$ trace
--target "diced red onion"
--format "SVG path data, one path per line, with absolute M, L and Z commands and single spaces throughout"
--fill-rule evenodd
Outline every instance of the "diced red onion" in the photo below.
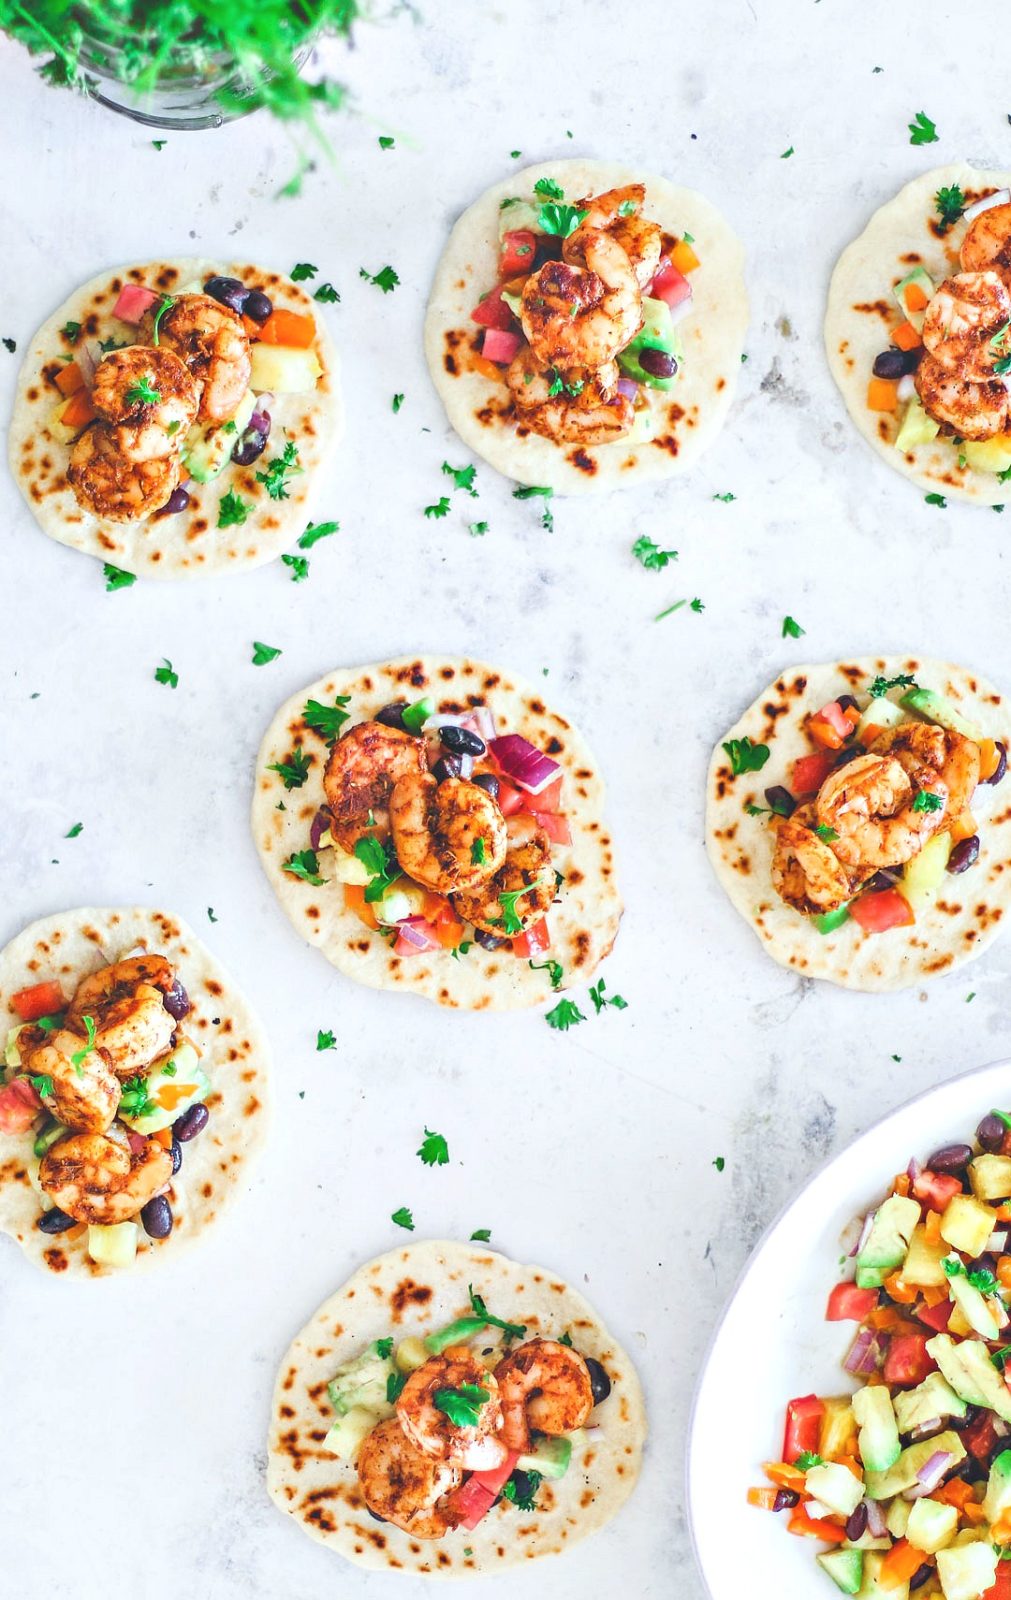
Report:
M 497 763 L 506 777 L 519 788 L 532 795 L 540 794 L 562 773 L 559 764 L 539 751 L 527 740 L 520 735 L 510 734 L 491 740 L 490 747 Z
M 671 323 L 676 326 L 680 321 L 685 319 L 693 311 L 693 304 L 692 299 L 688 297 L 675 306 L 670 311 Z
M 839 1237 L 839 1248 L 848 1258 L 856 1254 L 858 1242 L 864 1225 L 864 1220 L 861 1216 L 850 1220 L 843 1229 Z
M 953 1454 L 946 1451 L 938 1451 L 931 1455 L 917 1475 L 917 1485 L 904 1493 L 906 1499 L 921 1498 L 934 1492 L 939 1486 L 954 1460 Z
M 102 353 L 99 348 L 96 341 L 84 341 L 75 349 L 74 359 L 87 386 L 91 386 L 93 382 L 97 365 L 102 358 Z
M 586 1442 L 595 1443 L 599 1443 L 605 1438 L 605 1430 L 600 1424 L 594 1424 L 584 1428 L 583 1431 Z
M 901 401 L 907 401 L 913 399 L 916 393 L 916 387 L 913 375 L 907 373 L 900 378 L 897 385 L 897 398 Z
M 490 708 L 486 706 L 475 706 L 461 724 L 476 733 L 484 740 L 486 744 L 490 744 L 497 736 L 497 730 L 494 716 Z
M 439 949 L 440 945 L 434 929 L 428 921 L 418 914 L 407 918 L 396 924 L 398 935 L 394 948 L 394 953 L 401 956 L 423 953 Z
M 869 1329 L 861 1329 L 855 1337 L 843 1365 L 847 1372 L 855 1376 L 868 1376 L 877 1370 L 880 1348 L 874 1332 Z
M 881 1503 L 870 1499 L 865 1499 L 863 1503 L 867 1509 L 867 1529 L 875 1539 L 884 1536 L 887 1531 L 886 1514 Z
M 447 726 L 455 726 L 462 727 L 469 721 L 468 717 L 458 714 L 436 714 L 426 719 L 422 726 L 422 733 L 433 732 Z
M 976 202 L 965 210 L 963 214 L 963 219 L 966 223 L 970 223 L 978 216 L 984 212 L 996 206 L 1011 203 L 1011 190 L 1005 188 L 996 191 L 992 194 Z
M 147 1147 L 147 1139 L 141 1134 L 132 1129 L 127 1129 L 127 1137 L 131 1151 L 136 1155 L 143 1154 Z
M 870 1211 L 863 1220 L 862 1227 L 855 1244 L 850 1252 L 850 1256 L 854 1256 L 858 1255 L 866 1242 L 872 1228 L 874 1219 L 876 1212 Z
M 332 817 L 328 807 L 322 806 L 317 811 L 310 826 L 310 847 L 315 852 L 319 847 L 322 836 L 329 830 L 332 821 Z
M 460 764 L 460 773 L 459 775 L 461 779 L 468 780 L 472 777 L 474 769 L 474 756 L 467 754 L 462 754 L 457 757 Z
M 986 1253 L 1004 1254 L 1006 1248 L 1008 1237 L 1008 1229 L 997 1229 L 992 1232 L 986 1246 Z
M 830 1517 L 834 1514 L 828 1506 L 814 1498 L 812 1498 L 804 1503 L 804 1514 L 814 1520 L 821 1520 Z
M 634 402 L 638 397 L 640 385 L 634 380 L 630 378 L 622 377 L 617 382 L 617 392 L 626 398 L 630 399 Z
M 911 1429 L 909 1433 L 909 1438 L 912 1443 L 921 1442 L 934 1436 L 944 1430 L 946 1423 L 944 1419 L 933 1418 Z
M 921 1163 L 915 1157 L 910 1160 L 907 1169 L 907 1175 L 913 1183 L 919 1178 L 924 1169 Z

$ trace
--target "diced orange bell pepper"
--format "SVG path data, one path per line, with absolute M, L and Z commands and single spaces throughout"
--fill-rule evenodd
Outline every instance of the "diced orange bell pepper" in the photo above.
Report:
M 85 380 L 77 361 L 72 361 L 61 370 L 55 377 L 55 385 L 65 397 L 69 397 L 84 386 Z
M 904 292 L 905 304 L 908 311 L 915 311 L 925 310 L 929 302 L 928 297 L 920 285 L 915 282 L 906 286 Z
M 285 309 L 277 309 L 259 326 L 259 337 L 262 342 L 298 348 L 308 348 L 313 344 L 316 333 L 315 321 L 313 317 L 295 313 Z
M 835 1544 L 842 1543 L 846 1537 L 845 1528 L 827 1520 L 810 1518 L 799 1506 L 793 1512 L 788 1523 L 788 1530 L 791 1534 L 816 1538 L 826 1542 Z
M 973 1487 L 963 1479 L 953 1478 L 943 1484 L 928 1497 L 934 1500 L 952 1505 L 960 1510 L 968 1503 L 973 1501 Z
M 770 1481 L 778 1487 L 800 1493 L 804 1491 L 805 1485 L 805 1473 L 787 1462 L 768 1462 L 763 1464 L 763 1471 Z
M 1004 1511 L 992 1525 L 992 1541 L 998 1544 L 1005 1545 L 1011 1542 L 1011 1513 Z
M 365 899 L 364 886 L 345 884 L 344 889 L 345 906 L 353 912 L 365 926 L 374 929 L 378 929 L 378 923 L 371 906 Z
M 490 360 L 479 353 L 470 356 L 470 367 L 492 381 L 505 383 L 505 369 Z
M 893 1181 L 892 1192 L 903 1197 L 908 1197 L 910 1192 L 911 1184 L 911 1180 L 906 1172 L 897 1175 Z
M 867 1325 L 875 1330 L 888 1332 L 893 1334 L 906 1333 L 922 1333 L 922 1328 L 901 1314 L 895 1306 L 885 1306 L 871 1313 L 867 1319 Z
M 423 904 L 423 915 L 433 928 L 441 946 L 447 949 L 457 949 L 463 940 L 464 925 L 455 912 L 446 897 L 435 893 L 428 893 Z
M 823 748 L 831 750 L 838 750 L 842 748 L 844 741 L 843 737 L 829 721 L 815 712 L 809 718 L 807 724 L 807 731 L 812 740 Z
M 884 1288 L 891 1298 L 898 1303 L 907 1305 L 915 1303 L 919 1292 L 917 1288 L 906 1284 L 898 1270 L 889 1275 L 884 1282 Z
M 925 1286 L 921 1291 L 925 1306 L 930 1310 L 946 1301 L 949 1297 L 947 1288 L 942 1286 Z M 928 1213 L 932 1215 L 940 1219 L 940 1213 Z M 940 1243 L 939 1233 L 937 1238 L 930 1242 Z
M 154 1132 L 149 1136 L 166 1148 L 171 1148 L 173 1141 L 173 1131 L 171 1127 L 167 1127 Z
M 996 1270 L 996 1276 L 1003 1287 L 1007 1288 L 1011 1288 L 1011 1256 L 1004 1255 L 999 1258 Z
M 940 1231 L 941 1214 L 933 1210 L 928 1210 L 924 1224 L 926 1242 L 933 1244 L 939 1243 L 941 1238 Z
M 965 810 L 946 825 L 946 830 L 949 834 L 952 845 L 978 834 L 979 830 L 978 825 L 971 811 Z
M 89 390 L 83 386 L 72 395 L 60 414 L 59 420 L 62 425 L 69 429 L 85 428 L 96 416 Z
M 526 285 L 529 274 L 522 274 L 511 279 L 505 282 L 502 286 L 505 292 L 515 296 L 521 296 L 525 285 Z
M 62 1234 L 61 1238 L 67 1242 L 73 1242 L 85 1236 L 89 1230 L 87 1224 L 81 1223 Z
M 892 331 L 891 337 L 893 344 L 903 351 L 909 351 L 919 347 L 922 343 L 922 337 L 918 330 L 909 321 L 905 321 Z
M 859 737 L 860 742 L 866 747 L 869 747 L 878 736 L 885 730 L 877 725 L 866 725 Z
M 670 252 L 670 259 L 673 266 L 681 273 L 687 274 L 696 269 L 700 266 L 700 260 L 691 245 L 685 239 L 678 239 Z
M 925 1553 L 915 1547 L 905 1539 L 900 1539 L 883 1558 L 879 1572 L 878 1581 L 881 1587 L 897 1588 L 907 1584 L 909 1580 L 928 1559 Z
M 984 780 L 992 776 L 997 769 L 1000 757 L 996 744 L 992 739 L 985 738 L 979 743 L 980 757 L 980 779 Z
M 868 385 L 867 400 L 867 407 L 873 411 L 884 412 L 894 412 L 898 405 L 898 387 L 896 381 L 872 377 Z
M 775 1504 L 779 1491 L 775 1488 L 754 1487 L 747 1490 L 747 1503 L 760 1509 L 771 1511 L 775 1509 Z

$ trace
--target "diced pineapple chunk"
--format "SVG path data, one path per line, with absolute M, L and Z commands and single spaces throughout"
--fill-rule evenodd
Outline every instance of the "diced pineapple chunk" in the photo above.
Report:
M 950 1248 L 942 1241 L 932 1242 L 928 1239 L 925 1225 L 918 1225 L 914 1230 L 906 1258 L 901 1269 L 901 1275 L 904 1282 L 917 1287 L 940 1287 L 948 1282 L 941 1263 Z
M 357 857 L 348 853 L 338 846 L 335 850 L 335 859 L 333 869 L 333 877 L 335 881 L 350 885 L 363 886 L 369 883 L 373 875 Z
M 275 345 L 259 342 L 251 346 L 251 387 L 255 393 L 271 392 L 277 394 L 313 391 L 323 371 L 314 350 Z
M 122 1223 L 110 1225 L 89 1225 L 87 1251 L 93 1261 L 101 1265 L 117 1268 L 129 1266 L 135 1260 L 139 1233 L 138 1225 L 130 1220 Z
M 971 1196 L 955 1195 L 949 1203 L 941 1218 L 940 1231 L 942 1238 L 950 1245 L 971 1258 L 976 1258 L 984 1252 L 994 1226 L 994 1212 Z
M 375 1428 L 379 1419 L 376 1414 L 360 1406 L 354 1406 L 343 1416 L 335 1420 L 322 1442 L 324 1448 L 348 1463 L 353 1462 L 363 1441 Z
M 1001 473 L 1011 468 L 1011 435 L 1001 434 L 990 439 L 978 441 L 964 440 L 961 448 L 968 464 L 973 470 L 995 473 Z
M 931 902 L 944 879 L 951 850 L 951 839 L 946 830 L 931 837 L 917 855 L 906 864 L 904 874 L 896 886 L 914 910 L 918 911 Z
M 824 1410 L 820 1426 L 818 1453 L 824 1460 L 831 1460 L 841 1455 L 850 1453 L 857 1431 L 849 1396 L 839 1397 L 827 1397 L 823 1400 Z
M 408 1373 L 412 1372 L 421 1366 L 429 1359 L 429 1355 L 422 1340 L 412 1336 L 403 1340 L 397 1345 L 394 1356 L 395 1364 L 401 1372 Z
M 1003 1200 L 1011 1197 L 1011 1157 L 995 1154 L 983 1154 L 973 1159 L 969 1165 L 969 1178 L 973 1193 L 979 1201 Z

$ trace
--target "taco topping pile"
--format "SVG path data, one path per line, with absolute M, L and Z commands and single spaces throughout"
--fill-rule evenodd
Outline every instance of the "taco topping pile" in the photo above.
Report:
M 788 1403 L 782 1459 L 764 1467 L 771 1486 L 749 1490 L 749 1504 L 788 1515 L 788 1531 L 826 1546 L 816 1559 L 843 1594 L 903 1598 L 914 1592 L 956 1600 L 1005 1600 L 1011 1592 L 1011 1392 L 1008 1369 L 1011 1290 L 1011 1115 L 994 1111 L 978 1124 L 975 1148 L 967 1143 L 946 1145 L 895 1178 L 888 1198 L 853 1228 L 855 1276 L 837 1284 L 829 1296 L 825 1319 L 859 1324 L 843 1366 L 862 1386 L 851 1395 L 798 1397 Z
M 771 880 L 780 897 L 827 935 L 852 919 L 867 935 L 912 925 L 936 896 L 946 876 L 970 870 L 981 854 L 978 815 L 988 793 L 1007 773 L 1007 746 L 983 736 L 944 696 L 919 686 L 909 674 L 891 679 L 875 678 L 864 695 L 843 694 L 805 719 L 812 752 L 794 761 L 787 784 L 765 789 L 765 807 L 748 800 L 746 810 L 752 816 L 766 816 L 775 833 Z M 746 738 L 724 744 L 734 775 L 761 770 L 770 755 L 769 747 Z
M 348 717 L 344 695 L 332 709 L 310 700 L 303 714 L 305 722 L 333 739 L 323 776 L 326 803 L 313 818 L 308 849 L 284 862 L 285 870 L 316 884 L 332 880 L 342 885 L 346 904 L 365 925 L 389 941 L 398 957 L 445 950 L 460 958 L 476 943 L 486 950 L 507 950 L 527 961 L 551 948 L 547 915 L 563 880 L 553 856 L 573 842 L 562 804 L 563 773 L 559 764 L 517 733 L 500 734 L 490 710 L 482 705 L 465 714 L 437 714 L 432 699 L 388 704 L 372 720 L 356 723 L 336 737 Z M 276 769 L 289 787 L 301 786 L 309 767 L 298 749 Z M 319 850 L 333 851 L 330 875 L 318 857 Z
M 67 477 L 81 507 L 96 516 L 123 522 L 180 514 L 190 505 L 190 486 L 220 479 L 230 465 L 247 468 L 263 454 L 271 431 L 272 395 L 313 391 L 322 370 L 315 352 L 315 318 L 274 307 L 267 293 L 220 274 L 173 295 L 130 282 L 119 291 L 106 339 L 74 322 L 60 330 L 69 347 L 67 361 L 47 365 L 46 376 L 64 396 L 48 425 L 53 436 L 71 447 Z M 285 478 L 299 471 L 297 445 L 291 440 L 258 478 L 272 498 L 286 498 Z M 218 527 L 244 522 L 249 505 L 230 489 L 218 503 Z M 132 330 L 136 343 L 120 337 Z
M 595 445 L 634 435 L 648 438 L 652 425 L 648 391 L 673 389 L 684 357 L 676 324 L 691 310 L 692 290 L 687 274 L 699 266 L 691 235 L 671 236 L 641 214 L 646 196 L 644 184 L 631 184 L 568 204 L 558 182 L 542 177 L 531 198 L 513 197 L 501 201 L 498 283 L 482 297 L 471 318 L 485 330 L 478 360 L 483 372 L 508 386 L 517 424 L 559 443 Z
M 337 1371 L 327 1390 L 337 1416 L 324 1440 L 325 1448 L 356 1468 L 362 1494 L 371 1515 L 420 1539 L 438 1539 L 458 1528 L 473 1530 L 493 1506 L 504 1500 L 527 1512 L 534 1508 L 541 1481 L 562 1479 L 594 1410 L 611 1392 L 611 1380 L 601 1363 L 576 1352 L 566 1331 L 560 1340 L 539 1337 L 523 1342 L 527 1327 L 494 1317 L 471 1287 L 470 1313 L 425 1338 L 381 1338 Z
M 867 395 L 870 410 L 894 413 L 904 404 L 904 413 L 894 445 L 903 453 L 942 436 L 955 445 L 960 466 L 1011 479 L 1011 190 L 992 191 L 967 207 L 965 194 L 955 186 L 939 190 L 936 199 L 941 220 L 933 230 L 945 237 L 956 227 L 961 236 L 957 250 L 949 248 L 950 263 L 958 269 L 938 285 L 920 264 L 895 283 L 893 291 L 902 320 L 891 332 L 891 346 L 876 357 Z
M 133 953 L 84 977 L 68 1003 L 57 982 L 39 982 L 14 994 L 10 1005 L 22 1022 L 8 1033 L 0 1082 L 0 1134 L 34 1136 L 29 1174 L 43 1206 L 36 1226 L 45 1234 L 87 1238 L 87 1253 L 99 1265 L 123 1268 L 135 1259 L 141 1225 L 150 1239 L 162 1240 L 172 1232 L 173 1212 L 167 1193 L 182 1164 L 182 1145 L 202 1132 L 210 1119 L 206 1101 L 212 1087 L 199 1062 L 200 1050 L 180 1029 L 192 1006 L 173 965 L 163 955 Z

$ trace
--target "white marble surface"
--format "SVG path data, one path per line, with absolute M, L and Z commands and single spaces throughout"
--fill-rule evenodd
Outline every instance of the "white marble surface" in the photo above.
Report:
M 1007 517 L 961 507 L 939 512 L 871 455 L 849 426 L 820 353 L 821 307 L 832 260 L 877 203 L 923 167 L 962 156 L 1011 167 L 1007 106 L 953 46 L 954 4 L 888 13 L 871 1 L 636 6 L 527 0 L 467 6 L 424 0 L 424 18 L 362 28 L 348 69 L 363 115 L 337 121 L 338 167 L 318 170 L 296 203 L 271 198 L 291 167 L 286 142 L 263 117 L 152 149 L 147 131 L 36 83 L 19 52 L 0 48 L 0 126 L 5 154 L 0 332 L 22 343 L 67 291 L 103 265 L 168 252 L 247 253 L 282 267 L 312 259 L 344 295 L 328 315 L 344 357 L 350 431 L 320 509 L 344 530 L 313 553 L 310 581 L 296 587 L 280 565 L 220 583 L 145 585 L 106 595 L 99 567 L 38 534 L 5 474 L 0 480 L 0 730 L 6 775 L 0 938 L 36 915 L 81 902 L 160 901 L 191 919 L 256 999 L 277 1053 L 275 1132 L 250 1197 L 199 1251 L 156 1276 L 76 1287 L 41 1279 L 0 1239 L 0 1542 L 6 1593 L 60 1600 L 404 1595 L 423 1588 L 347 1569 L 284 1522 L 263 1492 L 264 1439 L 272 1374 L 292 1331 L 357 1262 L 401 1239 L 388 1214 L 410 1204 L 423 1235 L 492 1227 L 494 1242 L 520 1259 L 542 1260 L 583 1286 L 636 1356 L 654 1428 L 639 1492 L 622 1518 L 563 1562 L 496 1581 L 498 1596 L 700 1595 L 682 1514 L 682 1445 L 694 1377 L 713 1322 L 752 1241 L 799 1179 L 884 1108 L 954 1069 L 1004 1053 L 1010 945 L 926 992 L 868 998 L 804 984 L 769 962 L 713 884 L 701 841 L 702 783 L 709 746 L 783 663 L 888 647 L 950 655 L 1009 685 Z M 416 648 L 474 652 L 535 676 L 590 732 L 607 775 L 628 911 L 606 979 L 630 1007 L 558 1036 L 538 1016 L 466 1017 L 350 987 L 299 941 L 273 903 L 247 834 L 252 759 L 265 722 L 280 699 L 329 667 Z M 509 169 L 513 148 L 536 160 L 558 153 L 627 158 L 706 191 L 745 237 L 754 317 L 739 401 L 725 433 L 691 481 L 557 508 L 553 537 L 488 469 L 444 522 L 425 522 L 421 509 L 446 489 L 440 462 L 466 459 L 445 428 L 419 354 L 424 295 L 450 218 Z M 644 573 L 628 550 L 642 532 L 681 552 L 668 574 Z M 448 1135 L 452 1166 L 426 1171 L 414 1155 L 424 1123 Z M 921 107 L 938 122 L 940 144 L 911 149 L 905 124 Z M 357 276 L 390 262 L 403 286 L 386 299 Z M 653 614 L 683 594 L 707 605 L 654 624 Z M 254 637 L 284 648 L 269 668 L 248 664 Z M 1001 11 L 980 5 L 972 22 L 976 51 Z M 18 360 L 0 349 L 2 404 L 8 405 Z M 181 674 L 174 693 L 151 677 L 163 655 Z M 797 644 L 779 639 L 787 611 L 808 630 Z M 329 1026 L 340 1049 L 317 1055 L 315 1030 Z M 475 513 L 491 523 L 484 540 L 466 536 Z

